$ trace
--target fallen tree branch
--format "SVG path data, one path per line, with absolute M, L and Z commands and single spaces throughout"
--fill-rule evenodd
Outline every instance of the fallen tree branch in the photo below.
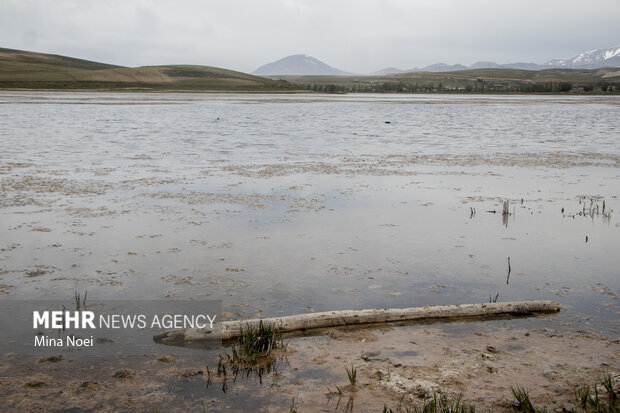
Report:
M 503 315 L 523 315 L 544 312 L 560 312 L 560 304 L 554 301 L 515 301 L 509 302 L 477 304 L 443 305 L 394 309 L 341 310 L 270 318 L 230 321 L 220 322 L 221 331 L 206 329 L 193 329 L 171 330 L 153 336 L 155 341 L 167 344 L 189 343 L 216 339 L 229 340 L 239 337 L 241 328 L 246 326 L 257 327 L 260 322 L 270 326 L 280 333 L 284 333 L 312 329 L 342 326 L 416 320 L 444 319 L 466 317 L 494 316 Z

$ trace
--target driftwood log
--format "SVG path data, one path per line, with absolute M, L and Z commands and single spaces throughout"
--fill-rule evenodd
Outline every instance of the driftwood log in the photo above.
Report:
M 237 338 L 240 334 L 241 328 L 252 327 L 257 327 L 261 321 L 279 332 L 284 333 L 320 328 L 416 320 L 424 320 L 507 315 L 523 315 L 546 312 L 560 312 L 560 304 L 554 301 L 514 301 L 510 302 L 476 304 L 444 305 L 391 309 L 344 310 L 312 313 L 270 318 L 241 320 L 220 322 L 221 332 L 217 329 L 191 329 L 171 330 L 155 335 L 153 340 L 163 343 L 177 344 L 188 343 L 210 340 L 229 340 Z

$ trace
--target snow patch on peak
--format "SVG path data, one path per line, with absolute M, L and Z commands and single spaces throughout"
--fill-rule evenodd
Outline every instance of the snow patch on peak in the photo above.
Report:
M 547 66 L 555 67 L 578 68 L 595 68 L 609 66 L 618 66 L 620 62 L 616 56 L 620 56 L 620 46 L 614 46 L 614 47 L 591 50 L 586 52 L 581 53 L 569 59 L 560 59 L 552 60 L 546 63 Z
M 620 47 L 619 47 L 614 50 L 607 50 L 604 55 L 604 59 L 609 59 L 615 56 L 620 55 Z

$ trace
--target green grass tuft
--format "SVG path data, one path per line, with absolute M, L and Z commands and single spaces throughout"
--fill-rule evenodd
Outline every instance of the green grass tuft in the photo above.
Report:
M 402 399 L 396 411 L 398 412 L 413 413 L 475 413 L 475 406 L 463 403 L 460 397 L 452 398 L 444 394 L 440 394 L 434 393 L 432 398 L 428 398 L 424 400 L 424 403 L 421 407 L 417 406 L 410 407 L 406 406 L 402 406 Z M 395 413 L 393 409 L 387 407 L 384 403 L 383 413 Z
M 357 377 L 357 370 L 351 363 L 351 369 L 350 369 L 345 366 L 345 370 L 346 370 L 349 381 L 352 386 L 356 386 L 355 385 L 357 381 L 356 375 Z
M 575 389 L 575 398 L 579 406 L 585 409 L 588 405 L 588 402 L 590 398 L 590 387 L 585 385 Z
M 258 326 L 254 327 L 249 324 L 241 328 L 239 337 L 236 344 L 231 347 L 232 356 L 228 355 L 228 361 L 230 365 L 234 367 L 246 366 L 253 366 L 261 359 L 268 359 L 274 349 L 285 347 L 279 333 L 271 326 L 260 321 Z
M 515 409 L 522 412 L 529 412 L 533 413 L 535 410 L 533 405 L 530 400 L 528 392 L 525 388 L 518 386 L 515 388 L 511 388 L 512 394 L 516 401 Z
M 609 374 L 603 378 L 600 384 L 605 390 L 607 396 L 606 398 L 599 394 L 599 390 L 596 384 L 592 387 L 585 385 L 575 389 L 575 398 L 578 405 L 583 411 L 587 413 L 591 412 L 596 413 L 620 413 L 620 406 L 618 406 L 618 394 L 614 389 L 613 378 Z
M 439 395 L 435 393 L 432 399 L 426 400 L 421 410 L 415 410 L 416 412 L 425 413 L 475 413 L 475 407 L 463 403 L 460 397 L 453 399 L 448 398 L 447 396 L 443 394 Z

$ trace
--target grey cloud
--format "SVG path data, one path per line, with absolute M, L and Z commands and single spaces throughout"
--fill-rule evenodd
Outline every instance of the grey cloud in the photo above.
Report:
M 569 57 L 581 51 L 620 44 L 616 19 L 620 12 L 620 2 L 613 0 L 595 0 L 588 2 L 565 0 L 440 0 L 432 2 L 397 0 L 287 0 L 241 1 L 189 0 L 174 2 L 161 0 L 109 1 L 79 0 L 3 0 L 0 4 L 0 46 L 62 54 L 130 66 L 172 63 L 191 63 L 217 66 L 250 72 L 263 64 L 291 54 L 307 53 L 345 71 L 369 72 L 388 66 L 408 68 L 439 62 L 470 64 L 478 60 L 493 60 L 503 63 L 518 61 L 542 62 L 552 58 Z

